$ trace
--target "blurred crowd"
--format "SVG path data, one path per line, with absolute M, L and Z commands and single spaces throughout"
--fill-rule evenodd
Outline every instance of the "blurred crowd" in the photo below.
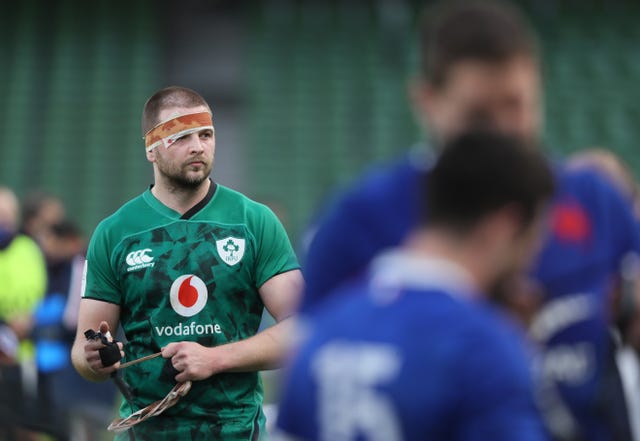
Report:
M 70 348 L 75 336 L 78 306 L 80 302 L 85 248 L 85 238 L 77 223 L 69 217 L 61 199 L 43 192 L 30 193 L 21 203 L 11 188 L 1 187 L 0 192 L 0 304 L 0 440 L 72 439 L 85 440 L 94 439 L 106 426 L 115 408 L 115 390 L 110 383 L 92 384 L 83 379 L 74 371 L 70 358 Z

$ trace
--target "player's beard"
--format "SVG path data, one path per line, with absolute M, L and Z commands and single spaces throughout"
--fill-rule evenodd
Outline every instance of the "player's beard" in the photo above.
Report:
M 189 158 L 189 160 L 182 164 L 173 164 L 165 160 L 161 156 L 157 156 L 156 164 L 159 172 L 170 187 L 177 189 L 192 190 L 197 188 L 207 179 L 208 179 L 212 169 L 213 161 L 208 161 L 204 158 L 200 157 Z M 188 164 L 194 161 L 203 161 L 202 171 L 196 173 L 190 170 L 193 166 Z

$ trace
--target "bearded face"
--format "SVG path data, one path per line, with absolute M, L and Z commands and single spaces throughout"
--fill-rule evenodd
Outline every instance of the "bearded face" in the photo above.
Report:
M 213 164 L 213 152 L 211 149 L 208 155 L 206 150 L 184 157 L 176 154 L 170 150 L 180 148 L 180 145 L 173 145 L 164 151 L 162 147 L 156 149 L 156 164 L 158 172 L 170 186 L 177 188 L 192 189 L 196 188 L 202 184 L 209 176 L 212 170 Z
M 147 159 L 154 163 L 154 170 L 158 184 L 174 190 L 185 190 L 190 191 L 196 189 L 208 179 L 214 163 L 215 145 L 215 138 L 213 125 L 190 127 L 181 133 L 186 133 L 178 138 L 172 138 L 170 144 L 167 148 L 164 143 L 147 150 Z M 173 106 L 162 109 L 157 117 L 161 121 L 169 121 L 177 115 L 190 115 L 211 112 L 207 106 L 186 107 Z

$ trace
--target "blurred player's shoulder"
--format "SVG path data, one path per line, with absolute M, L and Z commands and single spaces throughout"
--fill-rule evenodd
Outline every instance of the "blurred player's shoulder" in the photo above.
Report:
M 600 220 L 606 224 L 610 224 L 610 215 L 623 215 L 627 217 L 633 217 L 632 201 L 612 180 L 603 175 L 598 169 L 591 167 L 573 167 L 570 162 L 566 161 L 555 165 L 555 174 L 558 185 L 554 202 L 555 207 L 564 206 L 568 203 L 578 203 L 591 216 L 594 221 Z
M 377 164 L 370 167 L 358 178 L 354 181 L 345 194 L 345 200 L 354 202 L 359 201 L 365 204 L 381 204 L 387 202 L 389 198 L 396 198 L 398 193 L 407 193 L 411 186 L 415 184 L 417 178 L 423 174 L 430 167 L 433 158 L 425 145 L 420 144 L 415 146 L 408 152 L 385 164 Z
M 623 255 L 629 250 L 640 246 L 637 230 L 638 224 L 633 214 L 631 202 L 614 184 L 595 169 L 588 167 L 577 168 L 565 162 L 554 162 L 554 170 L 557 184 L 554 199 L 549 211 L 549 236 L 533 270 L 538 279 L 542 281 L 549 297 L 565 296 L 569 287 L 565 285 L 571 281 L 588 281 L 587 275 L 593 274 L 594 268 L 608 267 L 607 259 Z
M 371 166 L 345 188 L 340 189 L 335 192 L 320 214 L 315 225 L 332 225 L 336 223 L 349 224 L 354 223 L 368 230 L 379 231 L 382 235 L 397 232 L 404 234 L 408 230 L 409 224 L 416 217 L 411 215 L 417 208 L 419 181 L 432 162 L 432 157 L 424 145 L 419 145 L 410 151 L 390 162 Z M 382 221 L 386 226 L 378 228 L 375 226 Z M 345 218 L 349 218 L 349 222 L 345 222 Z M 395 239 L 390 244 L 396 244 Z
M 586 194 L 594 190 L 605 191 L 612 191 L 619 193 L 614 184 L 595 167 L 576 167 L 569 161 L 558 161 L 554 162 L 554 167 L 555 175 L 559 185 L 558 189 L 561 190 L 569 188 L 582 191 Z

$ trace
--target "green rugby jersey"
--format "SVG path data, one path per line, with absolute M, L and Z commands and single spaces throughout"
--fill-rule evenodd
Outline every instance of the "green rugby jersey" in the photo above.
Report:
M 212 183 L 209 196 L 182 216 L 157 200 L 149 190 L 126 204 L 98 225 L 91 239 L 87 256 L 87 270 L 84 297 L 113 303 L 120 306 L 120 321 L 127 339 L 124 362 L 157 352 L 170 342 L 191 341 L 210 347 L 251 337 L 257 332 L 264 307 L 257 289 L 273 275 L 300 268 L 284 228 L 270 209 L 228 188 Z M 193 382 L 191 391 L 175 406 L 164 413 L 134 427 L 135 439 L 171 440 L 242 440 L 263 439 L 265 420 L 261 405 L 263 396 L 261 380 L 258 372 L 217 374 L 206 380 Z M 160 357 L 123 369 L 123 377 L 133 391 L 133 402 L 123 401 L 119 413 L 124 417 L 164 397 L 175 384 L 174 379 L 160 375 L 166 360 Z M 117 439 L 129 440 L 130 433 L 123 433 Z

